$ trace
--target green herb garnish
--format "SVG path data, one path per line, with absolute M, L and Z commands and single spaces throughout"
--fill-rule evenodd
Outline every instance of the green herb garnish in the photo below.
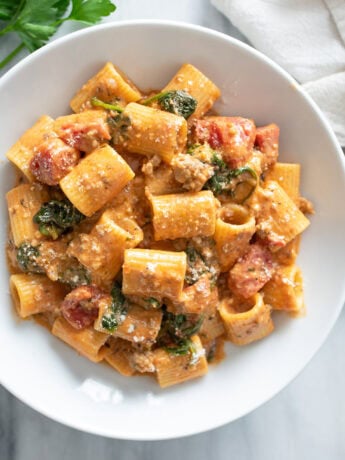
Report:
M 183 117 L 187 119 L 193 114 L 197 106 L 197 102 L 196 99 L 186 92 L 181 90 L 173 90 L 159 93 L 147 99 L 142 103 L 145 105 L 149 105 L 153 102 L 158 102 L 161 109 L 166 111 Z
M 101 321 L 102 327 L 108 331 L 108 332 L 113 333 L 122 323 L 125 319 L 127 314 L 127 302 L 125 297 L 122 292 L 120 284 L 115 284 L 111 292 L 112 301 L 109 307 L 109 311 L 104 314 Z
M 37 262 L 37 260 L 40 255 L 39 248 L 35 247 L 28 243 L 22 243 L 19 247 L 17 251 L 17 255 L 16 256 L 19 267 L 25 272 L 36 273 L 44 273 L 44 271 Z
M 15 33 L 20 39 L 20 44 L 7 56 L 0 61 L 0 68 L 2 68 L 9 62 L 24 48 L 32 52 L 46 44 L 64 22 L 71 20 L 81 22 L 87 25 L 93 25 L 100 21 L 102 17 L 107 16 L 116 10 L 116 6 L 109 0 L 0 0 L 0 17 L 3 27 L 0 31 L 0 37 L 10 33 Z
M 87 285 L 91 284 L 91 279 L 90 274 L 85 267 L 80 264 L 76 264 L 75 266 L 71 266 L 66 269 L 63 273 L 59 274 L 58 280 L 62 283 L 67 284 L 73 289 L 79 286 L 83 285 Z
M 39 230 L 41 234 L 55 240 L 63 233 L 73 227 L 73 225 L 78 224 L 86 217 L 81 213 L 66 199 L 61 201 L 56 200 L 52 200 L 43 204 L 39 211 L 33 216 L 33 222 L 39 225 Z
M 187 146 L 187 149 L 186 153 L 190 155 L 193 155 L 196 149 L 200 147 L 202 145 L 200 144 L 192 144 Z
M 181 356 L 186 355 L 191 353 L 192 357 L 196 355 L 196 350 L 195 346 L 191 340 L 189 339 L 184 339 L 180 341 L 174 346 L 169 346 L 164 347 L 166 351 L 170 354 L 177 356 Z
M 116 145 L 127 139 L 127 131 L 131 124 L 131 120 L 128 116 L 118 113 L 120 114 L 110 117 L 108 117 L 107 121 L 111 131 L 112 137 L 112 144 Z
M 214 174 L 205 184 L 204 188 L 211 190 L 216 195 L 223 193 L 227 193 L 238 202 L 242 203 L 248 199 L 252 194 L 257 186 L 258 178 L 256 172 L 251 167 L 246 166 L 235 169 L 230 169 L 221 157 L 215 152 L 212 157 L 212 163 L 215 168 Z
M 192 285 L 196 283 L 200 278 L 204 274 L 209 272 L 209 269 L 205 262 L 205 261 L 201 254 L 192 246 L 188 246 L 185 251 L 187 255 L 187 268 L 185 277 L 185 281 L 188 285 Z
M 163 306 L 163 317 L 160 331 L 158 337 L 158 345 L 168 349 L 170 348 L 174 350 L 182 348 L 178 354 L 185 354 L 189 351 L 186 345 L 187 341 L 194 335 L 198 333 L 202 324 L 204 318 L 202 314 L 201 316 L 180 314 L 174 315 L 173 313 L 169 312 Z M 185 353 L 181 352 L 185 349 Z
M 101 100 L 96 97 L 92 97 L 91 102 L 92 105 L 96 107 L 101 107 L 108 110 L 116 111 L 120 113 L 121 113 L 125 110 L 121 106 L 108 103 L 105 102 Z

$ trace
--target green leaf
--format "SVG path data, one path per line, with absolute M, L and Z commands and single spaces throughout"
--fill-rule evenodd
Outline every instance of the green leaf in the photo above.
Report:
M 160 345 L 168 346 L 172 345 L 180 344 L 184 341 L 191 338 L 193 335 L 197 334 L 202 324 L 204 319 L 203 315 L 198 316 L 194 315 L 190 315 L 180 314 L 174 315 L 174 314 L 163 309 L 163 317 L 161 327 L 159 334 L 158 341 Z
M 25 272 L 34 273 L 44 273 L 44 270 L 40 266 L 37 261 L 40 255 L 39 248 L 35 247 L 28 243 L 22 243 L 19 247 L 17 251 L 17 255 L 16 256 L 19 267 Z
M 190 354 L 193 356 L 196 354 L 196 350 L 194 345 L 192 341 L 189 339 L 183 339 L 176 344 L 176 346 L 170 347 L 165 347 L 165 350 L 170 354 L 171 354 L 175 356 L 181 356 L 185 355 Z
M 120 284 L 115 283 L 111 291 L 112 301 L 105 313 L 102 317 L 102 327 L 111 333 L 115 331 L 122 323 L 125 319 L 127 315 L 127 302 L 125 297 L 122 292 Z
M 65 199 L 60 201 L 56 200 L 51 200 L 43 204 L 38 212 L 33 216 L 33 222 L 39 225 L 39 229 L 40 233 L 55 240 L 63 233 L 82 221 L 86 217 L 76 209 L 69 200 Z
M 59 274 L 58 279 L 61 283 L 67 284 L 73 289 L 79 286 L 84 285 L 91 285 L 91 279 L 90 274 L 86 268 L 77 262 L 71 264 L 71 266 L 67 267 L 65 271 Z
M 46 44 L 50 38 L 54 35 L 62 23 L 68 20 L 75 20 L 90 25 L 97 23 L 104 16 L 106 16 L 113 12 L 116 8 L 110 0 L 72 0 L 72 10 L 69 16 L 65 17 L 67 11 L 71 3 L 71 0 L 0 0 L 0 20 L 6 21 L 3 28 L 0 31 L 0 36 L 4 35 L 10 32 L 16 32 L 22 41 L 16 49 L 10 53 L 0 61 L 0 68 L 4 67 L 24 46 L 31 52 Z
M 0 20 L 7 21 L 11 20 L 13 16 L 19 7 L 21 2 L 20 0 L 0 0 Z
M 187 255 L 187 268 L 185 278 L 185 280 L 188 285 L 192 285 L 198 281 L 202 275 L 209 272 L 209 269 L 202 256 L 193 246 L 189 245 L 185 251 Z
M 12 24 L 11 29 L 17 32 L 25 45 L 31 52 L 43 46 L 56 31 L 58 26 L 57 23 L 67 9 L 69 3 L 65 0 L 46 0 L 42 1 L 38 0 L 26 0 L 23 8 L 18 15 L 15 22 Z
M 104 17 L 109 15 L 116 10 L 116 6 L 109 0 L 72 0 L 72 10 L 70 14 L 67 19 L 82 22 L 86 24 L 91 25 L 95 24 L 101 20 L 103 16 Z
M 193 114 L 197 106 L 197 101 L 189 94 L 184 91 L 180 90 L 173 90 L 159 93 L 143 101 L 143 105 L 149 105 L 153 102 L 157 101 L 160 106 L 162 110 L 170 112 L 188 119 L 189 116 Z
M 70 0 L 59 0 L 54 3 L 54 7 L 56 10 L 56 14 L 58 18 L 58 19 L 62 18 L 65 14 L 70 4 Z

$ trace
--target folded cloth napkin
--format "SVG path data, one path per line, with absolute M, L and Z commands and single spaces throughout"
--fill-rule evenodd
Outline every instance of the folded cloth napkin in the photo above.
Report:
M 258 49 L 278 63 L 298 80 L 319 106 L 330 122 L 336 134 L 341 145 L 345 146 L 345 0 L 211 0 L 212 4 L 228 17 L 235 26 L 247 37 L 254 47 Z

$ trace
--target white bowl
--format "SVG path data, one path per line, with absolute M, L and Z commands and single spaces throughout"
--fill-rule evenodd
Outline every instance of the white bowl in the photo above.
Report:
M 345 214 L 338 202 L 345 197 L 345 171 L 343 157 L 334 135 L 318 109 L 295 81 L 274 63 L 253 49 L 225 35 L 199 27 L 163 21 L 137 21 L 103 25 L 75 33 L 56 41 L 25 59 L 0 80 L 0 108 L 1 130 L 0 142 L 1 232 L 0 296 L 1 302 L 0 341 L 0 380 L 5 387 L 20 399 L 38 411 L 69 426 L 100 435 L 124 439 L 153 440 L 185 436 L 211 429 L 232 421 L 256 408 L 277 393 L 298 374 L 320 347 L 337 319 L 344 301 L 345 255 Z M 302 193 L 314 202 L 316 210 L 311 226 L 304 234 L 299 262 L 304 274 L 308 315 L 302 319 L 291 319 L 281 314 L 275 315 L 276 330 L 269 338 L 244 348 L 227 347 L 227 357 L 220 365 L 212 367 L 207 377 L 162 391 L 153 380 L 145 377 L 125 378 L 105 366 L 92 364 L 33 322 L 18 320 L 11 306 L 4 250 L 7 228 L 7 213 L 4 195 L 13 185 L 13 174 L 4 154 L 14 141 L 42 114 L 57 116 L 67 112 L 69 100 L 76 90 L 109 59 L 122 69 L 143 89 L 162 88 L 182 63 L 189 62 L 201 69 L 221 88 L 222 98 L 217 107 L 219 113 L 252 117 L 258 125 L 275 121 L 281 128 L 281 160 L 302 163 Z

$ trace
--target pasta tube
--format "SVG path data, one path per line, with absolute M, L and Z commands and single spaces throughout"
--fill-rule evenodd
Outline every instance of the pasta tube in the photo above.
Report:
M 266 242 L 268 246 L 273 252 L 279 250 L 301 233 L 309 226 L 310 222 L 298 208 L 292 200 L 280 186 L 276 181 L 268 181 L 265 185 L 256 192 L 256 198 L 258 201 L 257 224 L 257 232 L 259 237 Z
M 264 295 L 265 303 L 269 304 L 275 310 L 284 310 L 290 313 L 300 315 L 305 313 L 305 310 L 303 296 L 303 282 L 301 270 L 295 265 L 291 265 L 289 266 L 283 266 L 278 269 L 272 278 L 264 287 L 262 291 Z
M 85 357 L 94 362 L 99 362 L 103 360 L 106 355 L 110 352 L 110 349 L 104 346 L 109 337 L 108 335 L 97 331 L 92 327 L 79 330 L 76 329 L 72 326 L 62 317 L 58 317 L 53 324 L 52 334 L 56 336 Z
M 193 345 L 194 351 L 183 356 L 175 356 L 163 349 L 157 349 L 154 353 L 154 363 L 156 370 L 156 374 L 159 385 L 163 388 L 205 375 L 208 371 L 208 365 L 205 355 L 205 351 L 198 336 L 194 336 L 191 340 Z
M 46 115 L 39 118 L 37 122 L 21 136 L 19 140 L 10 148 L 6 155 L 9 160 L 16 165 L 29 181 L 34 181 L 34 178 L 30 170 L 30 163 L 35 153 L 35 147 L 52 137 L 56 136 L 53 131 L 53 124 L 54 120 Z
M 114 198 L 135 175 L 129 166 L 116 151 L 106 144 L 86 157 L 68 174 L 60 181 L 60 186 L 65 194 L 68 198 L 78 210 L 87 216 L 91 216 L 102 207 L 110 200 Z
M 216 222 L 215 232 L 214 237 L 216 244 L 218 258 L 222 272 L 228 271 L 242 254 L 246 252 L 250 240 L 255 231 L 255 220 L 254 216 L 250 215 L 246 207 L 234 204 L 228 204 L 220 208 Z
M 190 64 L 184 64 L 178 71 L 171 81 L 166 85 L 162 91 L 163 92 L 171 90 L 182 90 L 188 93 L 197 100 L 197 106 L 195 112 L 189 117 L 189 121 L 201 117 L 210 110 L 214 103 L 220 96 L 220 91 L 216 85 L 194 66 Z
M 104 67 L 85 84 L 82 87 L 72 99 L 70 102 L 70 106 L 74 112 L 80 112 L 92 108 L 91 100 L 94 96 L 105 102 L 116 102 L 121 105 L 141 99 L 141 95 L 139 91 L 131 81 L 118 69 L 116 69 L 112 63 L 108 62 Z
M 187 238 L 191 238 L 197 236 L 210 236 L 214 234 L 216 221 L 216 204 L 212 192 L 208 191 L 194 192 L 156 196 L 151 196 L 151 202 L 153 213 L 154 236 L 156 241 L 168 239 Z
M 21 318 L 25 318 L 31 315 L 47 311 L 54 312 L 58 310 L 65 296 L 66 292 L 62 285 L 56 282 L 53 282 L 44 276 L 42 275 L 17 274 L 10 276 L 10 290 L 17 312 Z
M 126 150 L 132 152 L 150 156 L 156 154 L 160 156 L 165 162 L 170 163 L 173 157 L 185 148 L 187 140 L 187 124 L 184 118 L 171 113 L 162 111 L 142 105 L 134 103 L 130 103 L 126 107 L 123 115 L 129 118 L 130 122 L 123 145 Z
M 267 173 L 265 180 L 271 181 L 272 180 L 277 182 L 291 199 L 292 199 L 296 204 L 299 196 L 300 176 L 300 171 L 301 167 L 300 164 L 276 163 L 272 169 Z
M 126 231 L 115 223 L 112 218 L 113 210 L 106 210 L 90 233 L 91 234 L 79 234 L 69 245 L 68 253 L 78 259 L 90 272 L 94 283 L 101 283 L 111 281 L 116 275 L 120 269 L 122 264 L 125 250 L 127 246 L 128 242 L 132 240 L 132 236 Z
M 122 324 L 114 331 L 113 335 L 115 336 L 134 343 L 143 345 L 147 347 L 151 346 L 155 341 L 158 335 L 162 319 L 162 310 L 146 310 L 136 305 L 131 305 L 128 310 L 126 317 Z
M 221 301 L 219 308 L 219 312 L 222 318 L 227 334 L 228 339 L 236 345 L 246 345 L 254 341 L 261 339 L 269 334 L 273 331 L 274 327 L 271 317 L 271 308 L 268 304 L 264 303 L 262 295 L 258 293 L 252 299 L 244 301 L 233 297 L 226 298 Z
M 105 357 L 105 361 L 112 367 L 122 375 L 129 377 L 134 375 L 135 371 L 131 364 L 131 356 L 133 353 L 133 349 L 130 342 L 118 338 L 114 340 L 111 346 L 112 352 Z
M 125 254 L 123 268 L 123 293 L 126 295 L 138 295 L 144 297 L 152 297 L 160 300 L 165 297 L 172 299 L 177 299 L 181 294 L 183 288 L 186 269 L 186 252 L 174 252 L 144 249 L 126 249 Z
M 44 202 L 48 200 L 48 193 L 45 187 L 36 183 L 31 184 L 23 184 L 9 191 L 6 196 L 12 234 L 15 245 L 18 247 L 24 242 L 31 241 L 35 239 L 42 239 L 42 236 L 33 220 L 34 215 L 38 212 Z

